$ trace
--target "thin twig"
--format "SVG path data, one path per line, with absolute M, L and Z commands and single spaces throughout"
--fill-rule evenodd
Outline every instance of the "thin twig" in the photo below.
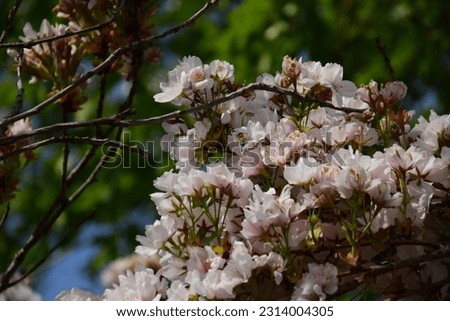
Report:
M 10 157 L 12 157 L 27 151 L 34 150 L 43 146 L 61 143 L 65 144 L 84 145 L 88 145 L 100 147 L 112 147 L 126 151 L 133 152 L 145 157 L 148 157 L 151 151 L 141 149 L 141 148 L 135 145 L 129 146 L 131 145 L 124 144 L 117 141 L 106 138 L 101 139 L 95 138 L 86 137 L 68 136 L 60 136 L 56 137 L 53 137 L 37 142 L 24 146 L 9 153 L 4 154 L 0 155 L 0 161 Z
M 23 107 L 24 95 L 24 89 L 22 79 L 22 71 L 24 60 L 24 53 L 23 49 L 19 49 L 17 57 L 17 61 L 18 61 L 16 69 L 16 84 L 17 88 L 16 103 L 13 109 L 9 115 L 10 116 L 16 115 L 22 112 Z M 7 129 L 7 125 L 2 125 L 1 128 L 1 136 L 3 136 Z
M 41 217 L 35 228 L 21 248 L 16 252 L 6 271 L 2 275 L 0 281 L 0 293 L 11 286 L 10 280 L 25 259 L 28 253 L 50 230 L 56 221 L 69 205 L 79 197 L 84 189 L 80 193 L 80 189 L 66 199 L 62 200 L 61 190 L 55 198 L 53 203 L 45 215 Z M 86 182 L 82 184 L 87 188 Z M 89 183 L 94 182 L 91 179 Z
M 234 92 L 210 102 L 185 109 L 179 110 L 159 116 L 141 119 L 133 119 L 125 120 L 114 116 L 84 121 L 63 123 L 54 124 L 46 127 L 42 127 L 21 135 L 6 137 L 0 139 L 0 145 L 10 144 L 16 141 L 38 135 L 56 132 L 70 128 L 78 128 L 93 127 L 101 125 L 106 125 L 118 127 L 129 127 L 162 123 L 167 120 L 180 117 L 186 114 L 193 113 L 212 108 L 220 104 L 231 100 L 240 96 L 246 96 L 253 91 L 258 90 L 263 90 L 296 97 L 297 99 L 317 104 L 320 106 L 326 107 L 347 112 L 355 112 L 360 113 L 364 110 L 345 107 L 337 107 L 330 103 L 308 96 L 303 96 L 294 91 L 279 87 L 262 83 L 254 83 L 241 88 Z
M 4 212 L 0 221 L 0 232 L 1 230 L 6 222 L 6 221 L 8 218 L 10 211 L 10 204 L 9 201 L 6 205 L 5 211 Z
M 394 69 L 393 69 L 391 61 L 386 51 L 386 46 L 384 45 L 382 45 L 380 36 L 377 36 L 375 39 L 377 47 L 378 52 L 382 55 L 384 61 L 385 67 L 389 75 L 391 81 L 393 81 L 395 80 L 395 76 Z
M 24 60 L 24 53 L 23 49 L 20 49 L 18 53 L 18 58 L 17 56 L 18 61 L 17 68 L 17 81 L 16 79 L 17 88 L 18 94 L 17 92 L 16 103 L 15 108 L 13 112 L 15 114 L 22 112 L 23 105 L 23 101 L 24 89 L 22 79 L 22 71 Z
M 93 157 L 94 157 L 96 152 L 99 147 L 100 146 L 95 145 L 91 145 L 91 148 L 86 152 L 78 163 L 74 166 L 70 172 L 67 177 L 67 184 L 70 185 L 77 176 L 88 164 L 92 158 Z
M 120 144 L 117 148 L 117 145 L 112 148 L 109 148 L 107 153 L 103 155 L 92 172 L 91 172 L 89 176 L 77 190 L 69 197 L 68 202 L 71 203 L 77 199 L 84 191 L 85 189 L 95 181 L 97 176 L 99 172 L 103 167 L 105 162 L 116 154 L 118 147 L 126 146 L 120 143 Z M 124 105 L 120 107 L 119 115 L 126 115 L 128 108 Z M 116 135 L 116 139 L 115 142 L 119 142 L 123 128 L 118 128 Z M 135 93 L 133 89 L 131 88 L 129 93 L 132 97 L 126 100 L 125 105 L 128 101 L 131 104 Z M 136 148 L 138 152 L 142 150 L 138 147 L 134 146 L 129 146 L 130 150 Z M 144 156 L 148 156 L 148 152 L 145 152 Z M 134 81 L 138 81 L 135 78 Z
M 63 34 L 50 37 L 33 40 L 26 42 L 4 43 L 0 43 L 0 49 L 5 48 L 20 48 L 24 49 L 29 48 L 44 43 L 48 43 L 53 41 L 70 37 L 101 29 L 107 26 L 113 22 L 118 16 L 124 4 L 125 0 L 122 0 L 118 8 L 108 20 L 97 24 L 93 26 L 84 28 L 76 31 L 68 31 Z
M 369 280 L 375 280 L 375 278 L 381 275 L 398 270 L 405 267 L 412 267 L 416 266 L 421 263 L 450 257 L 450 249 L 446 248 L 442 248 L 433 252 L 419 256 L 404 260 L 383 265 L 378 265 L 363 269 L 358 270 L 357 273 L 360 276 L 355 276 L 353 280 L 339 287 L 338 291 L 334 293 L 332 297 L 336 297 L 347 292 L 352 290 L 356 288 L 360 285 L 367 282 Z
M 100 85 L 99 90 L 100 90 L 98 102 L 97 104 L 96 115 L 97 118 L 102 118 L 103 116 L 104 103 L 106 95 L 106 86 L 107 72 L 106 74 L 105 72 L 101 74 Z M 101 130 L 99 126 L 96 126 L 96 134 L 97 138 L 102 136 Z
M 380 266 L 370 267 L 370 271 L 366 277 L 372 279 L 380 275 L 384 274 L 388 272 L 394 271 L 404 267 L 413 266 L 425 262 L 450 257 L 450 249 L 445 248 L 430 253 L 396 262 Z
M 96 145 L 93 145 L 85 154 L 83 157 L 78 163 L 71 171 L 68 175 L 67 180 L 69 185 L 71 184 L 77 175 L 79 173 L 87 166 L 89 162 L 95 154 L 97 150 L 100 146 Z M 131 110 L 124 110 L 124 111 L 118 114 L 116 114 L 117 118 L 121 118 L 125 117 L 133 111 Z M 115 128 L 116 127 L 110 127 L 103 135 L 107 138 L 110 134 Z M 96 137 L 99 138 L 103 138 L 101 137 Z
M 21 273 L 20 278 L 16 279 L 8 284 L 8 287 L 11 287 L 19 283 L 25 279 L 29 276 L 41 266 L 42 266 L 49 257 L 58 249 L 72 238 L 74 233 L 84 224 L 95 216 L 96 212 L 94 209 L 90 214 L 74 225 L 64 237 L 52 247 L 50 249 L 41 259 L 34 263 L 32 267 L 25 272 Z
M 1 45 L 9 34 L 13 29 L 12 24 L 13 21 L 22 2 L 22 0 L 16 0 L 16 1 L 12 8 L 9 10 L 6 24 L 2 33 L 0 36 L 0 45 Z
M 61 190 L 62 198 L 64 199 L 66 198 L 67 188 L 67 181 L 68 163 L 70 150 L 68 141 L 64 141 L 62 150 L 63 156 L 62 168 L 61 173 Z M 67 122 L 68 120 L 67 116 L 68 118 L 67 112 L 65 108 L 64 107 L 62 111 L 63 115 L 62 116 L 63 122 Z M 63 130 L 63 136 L 68 136 L 68 134 L 67 129 Z
M 402 291 L 402 293 L 390 295 L 387 296 L 386 299 L 393 300 L 399 300 L 413 296 L 419 294 L 423 299 L 424 295 L 424 294 L 435 295 L 441 288 L 450 283 L 450 277 L 448 277 L 438 282 L 427 284 L 422 287 L 414 289 Z
M 156 41 L 164 38 L 179 31 L 184 28 L 193 24 L 196 20 L 210 9 L 218 4 L 219 0 L 211 0 L 204 5 L 198 12 L 182 23 L 169 29 L 166 31 L 156 35 L 147 37 L 130 43 L 129 44 L 117 49 L 101 63 L 92 69 L 79 76 L 74 82 L 62 89 L 57 93 L 29 110 L 17 115 L 11 117 L 7 117 L 2 121 L 1 125 L 4 126 L 38 113 L 45 108 L 59 99 L 63 97 L 78 87 L 86 81 L 96 75 L 99 74 L 114 63 L 114 61 L 127 52 L 139 49 L 150 45 Z

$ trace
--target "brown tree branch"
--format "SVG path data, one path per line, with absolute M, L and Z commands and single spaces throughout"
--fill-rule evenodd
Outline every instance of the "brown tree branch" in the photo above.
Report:
M 17 91 L 18 91 L 16 99 L 16 104 L 13 113 L 16 114 L 21 112 L 23 107 L 23 101 L 24 89 L 22 81 L 22 71 L 24 60 L 24 52 L 22 48 L 18 53 L 18 62 L 16 70 L 17 79 L 16 81 L 17 87 Z
M 384 61 L 385 67 L 389 75 L 391 81 L 397 80 L 395 78 L 395 73 L 390 59 L 386 51 L 386 46 L 384 45 L 382 45 L 380 36 L 376 36 L 375 40 L 377 47 L 378 52 L 382 55 Z
M 63 196 L 61 197 L 64 199 L 66 198 L 67 188 L 68 187 L 67 180 L 67 178 L 69 154 L 70 151 L 69 142 L 64 140 L 62 150 L 63 155 L 63 159 L 61 173 L 61 192 Z M 62 116 L 63 122 L 67 122 L 68 120 L 67 110 L 64 107 L 62 110 L 63 115 Z M 67 128 L 62 131 L 64 136 L 68 136 Z
M 17 88 L 16 103 L 12 111 L 9 116 L 12 116 L 18 114 L 22 112 L 23 104 L 24 89 L 22 79 L 22 71 L 24 59 L 24 53 L 23 49 L 19 49 L 19 51 L 17 57 L 17 61 L 18 61 L 16 69 L 16 84 Z M 7 125 L 2 125 L 0 129 L 0 136 L 3 136 L 7 129 Z
M 185 109 L 179 110 L 159 116 L 141 119 L 133 119 L 125 120 L 120 118 L 115 115 L 110 117 L 100 118 L 85 121 L 61 123 L 39 128 L 28 133 L 15 136 L 5 137 L 0 139 L 0 145 L 9 144 L 19 140 L 39 135 L 52 133 L 71 128 L 78 128 L 95 127 L 101 125 L 107 125 L 117 127 L 129 127 L 161 123 L 172 118 L 177 118 L 187 114 L 193 113 L 212 108 L 220 104 L 231 100 L 240 96 L 246 96 L 253 91 L 258 90 L 268 91 L 295 97 L 299 100 L 317 104 L 320 106 L 326 107 L 347 112 L 354 112 L 361 113 L 363 110 L 344 107 L 337 107 L 330 103 L 308 96 L 303 96 L 294 91 L 279 87 L 262 83 L 253 83 L 241 88 L 234 92 L 207 103 Z M 0 160 L 3 159 L 1 155 Z
M 0 223 L 0 232 L 3 227 L 5 223 L 8 218 L 10 211 L 10 205 L 9 201 L 6 205 L 5 211 L 4 212 L 1 218 Z
M 383 265 L 378 265 L 363 269 L 358 269 L 355 276 L 352 281 L 348 282 L 345 284 L 341 285 L 336 293 L 334 293 L 332 297 L 336 297 L 343 294 L 355 289 L 362 284 L 366 283 L 370 280 L 375 280 L 375 278 L 381 275 L 398 270 L 405 267 L 413 267 L 418 265 L 422 263 L 431 261 L 450 257 L 450 248 L 441 248 L 441 249 L 434 251 L 430 253 L 404 260 Z
M 36 227 L 22 247 L 17 251 L 5 272 L 3 274 L 0 280 L 0 293 L 12 286 L 11 279 L 14 274 L 24 261 L 28 253 L 50 230 L 56 221 L 65 210 L 71 204 L 80 196 L 89 185 L 93 183 L 107 156 L 103 156 L 101 160 L 92 172 L 86 181 L 70 196 L 66 199 L 62 199 L 61 190 L 56 197 L 52 205 L 44 216 L 41 218 Z
M 22 0 L 16 0 L 16 1 L 12 8 L 9 10 L 7 20 L 1 35 L 0 36 L 0 47 L 4 41 L 9 34 L 13 29 L 12 24 L 13 21 L 22 2 Z
M 19 283 L 25 279 L 29 276 L 41 266 L 42 266 L 49 257 L 58 249 L 70 240 L 78 229 L 86 222 L 94 217 L 96 213 L 94 209 L 88 216 L 87 216 L 73 226 L 65 236 L 52 247 L 50 249 L 45 255 L 41 257 L 41 259 L 34 263 L 31 268 L 21 274 L 21 276 L 8 284 L 8 287 L 11 287 Z
M 151 154 L 151 151 L 141 149 L 137 146 L 124 144 L 117 141 L 106 138 L 101 139 L 95 138 L 86 137 L 68 136 L 60 136 L 56 137 L 53 137 L 37 142 L 24 146 L 11 152 L 6 154 L 0 155 L 0 161 L 10 157 L 16 156 L 27 151 L 34 150 L 43 146 L 61 143 L 66 144 L 85 145 L 89 145 L 99 147 L 105 146 L 106 147 L 112 147 L 126 151 L 136 153 L 142 156 L 147 157 Z
M 97 24 L 93 26 L 84 28 L 76 31 L 68 31 L 63 34 L 45 38 L 30 41 L 26 42 L 4 43 L 0 43 L 0 49 L 5 48 L 18 48 L 27 49 L 40 44 L 47 43 L 57 40 L 67 38 L 78 35 L 93 31 L 102 29 L 110 24 L 115 21 L 124 5 L 125 1 L 126 0 L 122 0 L 118 8 L 113 14 L 110 18 L 103 22 Z
M 420 295 L 422 301 L 425 294 L 431 295 L 435 295 L 437 291 L 438 291 L 443 287 L 448 284 L 450 284 L 450 277 L 448 277 L 438 282 L 427 284 L 422 287 L 414 289 L 403 291 L 404 292 L 398 294 L 388 295 L 386 299 L 393 300 L 399 300 L 403 299 L 408 298 L 415 295 Z
M 209 0 L 203 7 L 187 20 L 171 28 L 166 31 L 156 35 L 147 37 L 130 43 L 129 44 L 117 49 L 101 63 L 92 69 L 80 75 L 75 81 L 44 101 L 32 108 L 20 114 L 5 118 L 0 125 L 4 126 L 38 113 L 45 108 L 66 95 L 94 76 L 103 72 L 107 68 L 113 64 L 119 57 L 128 52 L 143 48 L 152 44 L 156 41 L 178 32 L 182 29 L 193 24 L 196 20 L 210 9 L 218 4 L 220 0 Z

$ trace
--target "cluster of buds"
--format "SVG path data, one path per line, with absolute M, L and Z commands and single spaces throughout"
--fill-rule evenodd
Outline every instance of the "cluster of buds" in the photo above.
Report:
M 88 52 L 94 54 L 100 62 L 113 52 L 118 49 L 128 44 L 151 35 L 155 27 L 152 22 L 152 18 L 156 13 L 158 6 L 157 1 L 145 1 L 141 0 L 135 1 L 107 0 L 61 0 L 54 9 L 58 16 L 69 20 L 70 30 L 75 31 L 108 21 L 113 16 L 115 12 L 120 12 L 117 16 L 107 27 L 88 33 L 80 39 Z M 136 59 L 152 63 L 158 61 L 159 57 L 159 50 L 155 47 L 150 47 L 137 54 L 142 56 L 138 58 L 135 57 L 136 53 L 127 53 L 114 63 L 111 68 L 121 73 L 128 79 L 132 77 L 132 64 L 136 63 Z M 94 64 L 98 63 L 94 60 Z
M 79 76 L 78 71 L 80 64 L 85 54 L 84 48 L 77 37 L 63 37 L 49 42 L 43 42 L 24 50 L 23 72 L 32 77 L 29 83 L 34 83 L 38 81 L 49 81 L 52 85 L 52 89 L 47 96 L 52 96 L 63 88 L 74 82 Z M 67 25 L 61 24 L 51 25 L 48 20 L 43 20 L 40 27 L 39 31 L 35 31 L 28 22 L 23 28 L 24 36 L 20 37 L 23 42 L 29 42 L 59 36 L 63 36 L 69 29 Z M 66 112 L 72 112 L 78 110 L 80 105 L 85 102 L 86 98 L 81 93 L 83 85 L 81 85 L 68 95 L 61 98 L 57 101 L 65 108 Z M 9 50 L 9 54 L 18 59 L 18 53 L 14 50 Z
M 43 20 L 39 30 L 35 31 L 29 22 L 23 28 L 24 35 L 20 39 L 26 43 L 36 41 L 40 42 L 24 50 L 23 73 L 31 76 L 30 84 L 40 81 L 50 82 L 53 86 L 47 96 L 52 96 L 78 79 L 82 61 L 91 55 L 95 56 L 92 62 L 94 66 L 100 63 L 116 50 L 141 39 L 151 35 L 155 27 L 151 21 L 158 7 L 156 1 L 130 1 L 102 0 L 94 1 L 90 0 L 61 0 L 54 9 L 58 17 L 68 20 L 67 24 L 50 24 L 48 20 Z M 110 66 L 110 70 L 117 71 L 128 80 L 134 75 L 134 67 L 143 62 L 156 62 L 159 58 L 159 52 L 157 48 L 152 47 L 125 53 Z M 84 82 L 57 101 L 68 112 L 76 112 L 87 99 L 83 91 L 88 83 Z M 69 32 L 75 32 L 108 22 L 110 23 L 96 30 L 75 35 L 63 36 Z M 19 53 L 15 50 L 8 50 L 11 56 L 18 59 Z M 48 41 L 44 39 L 58 37 Z

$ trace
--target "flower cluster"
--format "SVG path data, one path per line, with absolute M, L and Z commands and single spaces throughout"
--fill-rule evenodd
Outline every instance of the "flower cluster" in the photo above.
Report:
M 0 301 L 39 301 L 42 299 L 40 295 L 33 291 L 31 287 L 31 282 L 27 277 L 15 285 L 0 293 Z M 17 273 L 13 277 L 13 281 L 20 278 L 22 276 Z
M 73 37 L 63 37 L 50 42 L 43 42 L 28 49 L 24 49 L 24 56 L 23 71 L 32 77 L 29 83 L 34 83 L 38 81 L 48 81 L 53 85 L 49 96 L 53 95 L 66 86 L 72 83 L 78 76 L 78 69 L 85 54 L 84 47 L 77 44 L 77 39 Z M 26 23 L 23 29 L 24 35 L 20 39 L 24 42 L 29 42 L 59 36 L 64 36 L 69 29 L 68 25 L 62 24 L 57 24 L 53 25 L 46 19 L 42 21 L 39 31 L 35 31 L 30 23 Z M 86 101 L 86 97 L 81 94 L 81 88 L 78 88 L 70 94 L 62 98 L 58 101 L 67 111 L 74 111 L 78 109 L 80 104 Z M 9 50 L 10 55 L 17 58 L 19 54 L 14 50 Z
M 145 1 L 141 0 L 129 2 L 125 2 L 116 0 L 60 0 L 53 11 L 57 13 L 57 16 L 68 20 L 70 29 L 76 31 L 86 28 L 91 27 L 96 24 L 108 22 L 115 12 L 120 12 L 111 23 L 106 27 L 87 34 L 82 36 L 81 41 L 88 52 L 94 54 L 100 61 L 116 50 L 127 45 L 132 42 L 151 35 L 155 27 L 152 21 L 158 7 L 157 1 Z M 159 50 L 155 47 L 149 47 L 134 53 L 127 53 L 111 66 L 112 69 L 117 71 L 124 75 L 129 80 L 132 75 L 132 65 L 137 63 L 136 59 L 148 62 L 156 62 L 159 58 Z M 99 63 L 95 60 L 94 64 Z
M 137 237 L 136 253 L 146 258 L 160 257 L 158 269 L 138 268 L 119 277 L 118 284 L 104 293 L 103 299 L 220 300 L 224 299 L 247 300 L 324 300 L 350 294 L 362 298 L 364 293 L 373 293 L 379 299 L 397 298 L 400 292 L 412 297 L 421 294 L 424 286 L 434 290 L 420 298 L 445 298 L 448 294 L 448 253 L 430 261 L 427 256 L 440 245 L 446 245 L 445 233 L 438 229 L 449 222 L 442 210 L 449 201 L 450 175 L 450 115 L 440 116 L 433 112 L 428 119 L 420 116 L 416 125 L 410 125 L 413 114 L 399 105 L 406 92 L 406 86 L 398 81 L 380 85 L 373 81 L 360 87 L 343 78 L 343 69 L 340 65 L 300 60 L 284 57 L 281 73 L 261 75 L 257 80 L 273 89 L 245 92 L 239 97 L 196 111 L 191 119 L 172 119 L 163 124 L 166 134 L 162 140 L 162 146 L 176 162 L 176 169 L 165 173 L 153 183 L 161 192 L 150 195 L 161 217 L 146 228 L 145 235 Z M 185 57 L 175 69 L 169 72 L 167 82 L 161 84 L 161 93 L 154 95 L 156 101 L 191 107 L 208 103 L 238 90 L 242 85 L 234 83 L 234 67 L 226 62 L 216 60 L 206 65 L 198 57 Z M 413 259 L 415 263 L 404 265 L 396 263 Z
M 52 24 L 46 19 L 42 21 L 38 31 L 34 30 L 30 23 L 26 23 L 23 29 L 24 36 L 19 38 L 25 43 L 39 42 L 35 45 L 24 49 L 23 72 L 31 77 L 30 83 L 45 81 L 51 83 L 51 90 L 48 95 L 52 96 L 78 79 L 86 59 L 93 55 L 92 64 L 97 65 L 103 61 L 116 50 L 141 39 L 150 36 L 154 29 L 151 19 L 155 14 L 158 7 L 155 1 L 139 1 L 127 2 L 122 8 L 116 0 L 62 0 L 53 8 L 58 17 L 67 20 L 67 24 Z M 126 53 L 112 64 L 108 71 L 114 70 L 122 74 L 128 80 L 133 77 L 134 70 L 142 61 L 155 62 L 159 59 L 159 49 L 154 47 L 144 49 Z M 68 112 L 76 112 L 87 99 L 83 92 L 87 83 L 80 84 L 67 95 L 57 100 Z M 106 23 L 110 20 L 109 27 L 73 35 L 69 32 L 77 32 L 98 25 Z M 8 50 L 10 56 L 18 60 L 19 52 L 15 50 Z M 116 13 L 116 17 L 112 16 Z

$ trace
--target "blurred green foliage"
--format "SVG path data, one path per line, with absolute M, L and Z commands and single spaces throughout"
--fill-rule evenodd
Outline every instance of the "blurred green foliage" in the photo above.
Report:
M 356 1 L 308 0 L 299 1 L 279 0 L 221 0 L 219 6 L 191 26 L 159 43 L 163 60 L 157 65 L 144 65 L 140 72 L 139 84 L 133 106 L 136 110 L 136 117 L 142 118 L 162 114 L 172 110 L 169 106 L 155 104 L 152 97 L 169 69 L 185 55 L 196 55 L 206 62 L 216 59 L 226 60 L 235 65 L 237 81 L 251 83 L 263 72 L 273 73 L 281 68 L 283 55 L 327 62 L 336 62 L 344 66 L 344 78 L 359 84 L 373 79 L 379 82 L 389 81 L 389 74 L 374 39 L 379 36 L 392 63 L 396 78 L 405 82 L 409 88 L 407 103 L 417 109 L 432 107 L 441 111 L 450 111 L 450 94 L 446 81 L 450 75 L 450 39 L 447 34 L 450 23 L 450 7 L 447 0 Z M 41 242 L 28 256 L 24 267 L 29 266 L 45 253 L 80 220 L 90 213 L 95 212 L 94 220 L 109 227 L 113 234 L 99 236 L 95 242 L 103 248 L 90 271 L 97 272 L 109 261 L 118 256 L 130 253 L 136 245 L 135 234 L 144 234 L 144 226 L 155 219 L 155 210 L 148 196 L 154 190 L 153 180 L 171 166 L 167 159 L 159 150 L 159 141 L 163 129 L 157 125 L 131 128 L 127 137 L 136 142 L 154 142 L 155 159 L 165 158 L 164 166 L 141 166 L 144 160 L 125 152 L 120 155 L 130 161 L 130 166 L 103 170 L 94 184 L 59 218 L 50 236 Z M 21 174 L 20 191 L 12 202 L 7 226 L 0 233 L 0 271 L 4 270 L 14 254 L 21 246 L 36 223 L 49 207 L 60 187 L 61 148 L 59 144 L 37 150 L 37 158 Z M 14 29 L 6 41 L 17 41 L 26 22 L 30 22 L 37 30 L 42 19 L 60 21 L 51 11 L 58 1 L 24 1 L 14 22 Z M 187 19 L 203 5 L 204 1 L 194 0 L 161 0 L 161 9 L 154 22 L 159 32 Z M 17 92 L 12 58 L 7 55 L 6 50 L 0 50 L 0 117 L 6 115 L 14 105 Z M 122 95 L 118 92 L 127 84 L 117 76 L 107 78 L 107 113 L 114 113 L 120 104 Z M 95 107 L 99 98 L 98 79 L 94 78 L 92 84 L 86 89 L 89 97 L 82 110 L 75 115 L 76 119 L 89 119 L 95 115 Z M 25 109 L 45 100 L 49 87 L 44 83 L 29 85 L 25 76 Z M 59 122 L 58 105 L 53 105 L 38 116 L 32 117 L 34 128 Z M 2 0 L 0 4 L 0 31 L 4 27 L 8 11 L 15 0 Z M 71 162 L 76 164 L 87 148 L 76 145 L 71 151 Z M 73 241 L 64 245 L 66 249 L 82 241 L 75 237 Z M 77 130 L 78 135 L 86 134 L 83 130 Z M 78 185 L 87 177 L 78 178 Z
M 380 37 L 392 64 L 397 79 L 405 82 L 409 88 L 408 97 L 409 103 L 418 108 L 432 108 L 450 111 L 450 93 L 446 88 L 446 81 L 450 76 L 450 39 L 447 34 L 450 23 L 450 7 L 447 0 L 424 1 L 426 0 L 369 1 L 345 0 L 341 1 L 323 0 L 305 0 L 301 1 L 285 0 L 227 0 L 221 2 L 219 9 L 210 14 L 208 19 L 203 19 L 192 28 L 181 33 L 170 42 L 169 47 L 180 56 L 192 54 L 198 55 L 207 62 L 217 58 L 227 60 L 235 65 L 237 79 L 241 81 L 253 82 L 256 76 L 264 72 L 273 73 L 281 68 L 281 62 L 284 55 L 323 62 L 335 62 L 344 66 L 344 77 L 358 84 L 367 83 L 372 79 L 381 82 L 389 81 L 389 75 L 385 67 L 382 55 L 378 52 L 375 38 Z M 191 11 L 199 1 L 171 1 L 171 11 L 163 18 L 169 21 L 175 21 L 184 13 Z M 430 103 L 422 99 L 427 95 L 433 95 L 436 99 L 431 106 L 422 104 Z

